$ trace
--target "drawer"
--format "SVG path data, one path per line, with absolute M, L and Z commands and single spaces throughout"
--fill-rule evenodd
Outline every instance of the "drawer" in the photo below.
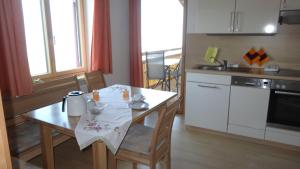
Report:
M 217 84 L 230 85 L 231 83 L 231 76 L 223 75 L 216 75 L 200 73 L 187 73 L 187 77 L 186 78 L 187 82 L 195 82 L 210 83 Z

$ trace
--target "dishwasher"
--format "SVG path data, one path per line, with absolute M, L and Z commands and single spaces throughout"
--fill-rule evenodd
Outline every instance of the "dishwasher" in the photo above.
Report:
M 269 101 L 270 94 L 271 80 L 267 79 L 244 77 L 232 76 L 231 86 L 230 103 L 229 109 L 228 128 L 228 133 L 236 134 L 249 137 L 264 139 L 265 135 L 265 131 L 267 122 L 267 118 Z

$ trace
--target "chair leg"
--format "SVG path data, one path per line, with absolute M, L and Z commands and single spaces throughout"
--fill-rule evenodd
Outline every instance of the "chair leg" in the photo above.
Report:
M 151 163 L 150 164 L 150 169 L 156 169 L 156 164 L 154 163 L 155 164 Z
M 114 157 L 114 153 L 113 155 L 108 149 L 108 169 L 117 169 L 117 160 L 115 156 Z
M 133 162 L 133 169 L 137 169 L 137 163 Z
M 176 77 L 176 90 L 178 94 L 179 86 L 179 79 L 180 78 Z
M 170 152 L 171 151 L 167 152 L 164 158 L 166 169 L 171 169 L 171 156 Z

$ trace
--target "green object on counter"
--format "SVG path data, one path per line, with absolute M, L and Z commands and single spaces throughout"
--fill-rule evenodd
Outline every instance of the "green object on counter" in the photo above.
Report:
M 208 47 L 208 48 L 205 54 L 205 58 L 204 58 L 207 63 L 215 63 L 216 57 L 218 53 L 218 48 L 214 47 Z

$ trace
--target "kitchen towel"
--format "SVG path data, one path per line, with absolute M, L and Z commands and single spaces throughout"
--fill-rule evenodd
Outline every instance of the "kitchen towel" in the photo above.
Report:
M 258 52 L 257 51 L 258 55 L 257 59 L 255 59 L 255 62 L 260 66 L 264 65 L 266 63 L 270 60 L 269 57 L 263 48 L 261 48 Z
M 218 48 L 214 47 L 208 47 L 208 48 L 205 54 L 204 58 L 207 63 L 215 63 L 216 58 L 218 53 Z
M 255 63 L 255 60 L 258 59 L 258 54 L 254 48 L 251 48 L 243 57 L 243 58 L 249 65 L 253 65 L 251 64 Z

